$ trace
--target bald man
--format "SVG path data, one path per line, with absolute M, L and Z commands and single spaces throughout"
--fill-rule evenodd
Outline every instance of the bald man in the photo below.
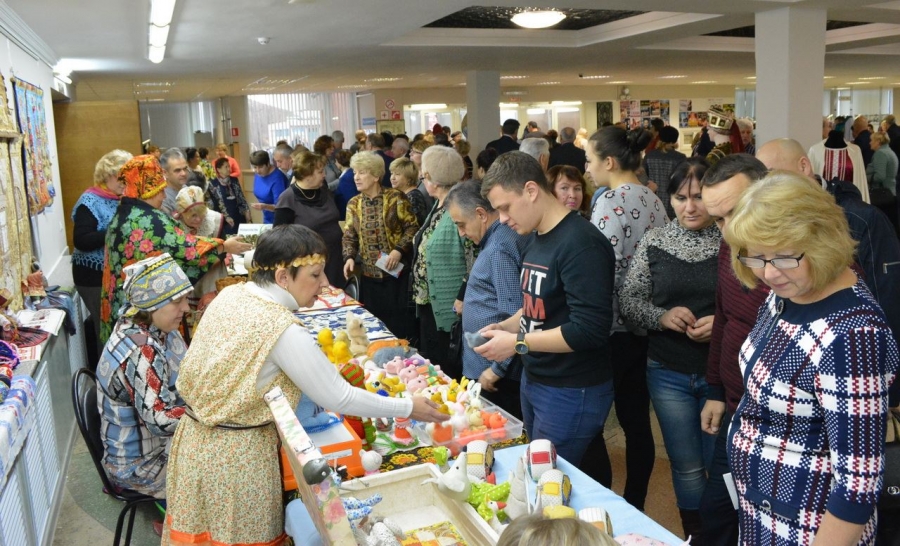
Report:
M 859 244 L 857 248 L 857 261 L 864 273 L 866 284 L 884 311 L 896 337 L 900 338 L 900 245 L 893 227 L 886 215 L 877 208 L 862 201 L 859 190 L 851 183 L 844 181 L 825 182 L 819 176 L 815 175 L 810 161 L 797 141 L 785 138 L 768 142 L 757 151 L 756 156 L 769 169 L 785 170 L 805 175 L 833 195 L 838 205 L 842 207 L 849 224 L 852 236 Z M 894 399 L 900 393 L 894 391 L 890 405 L 895 407 L 900 400 Z

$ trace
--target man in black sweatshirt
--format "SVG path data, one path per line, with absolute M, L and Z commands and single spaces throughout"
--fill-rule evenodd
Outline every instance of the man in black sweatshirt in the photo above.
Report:
M 484 178 L 481 192 L 501 215 L 499 220 L 523 236 L 535 231 L 535 237 L 524 253 L 520 282 L 523 294 L 523 307 L 519 312 L 501 323 L 486 326 L 481 333 L 491 340 L 474 350 L 490 361 L 501 361 L 516 353 L 521 354 L 524 370 L 521 385 L 521 402 L 526 431 L 530 439 L 549 439 L 555 446 L 558 454 L 575 465 L 579 465 L 591 440 L 602 430 L 614 398 L 609 341 L 612 318 L 612 295 L 614 283 L 614 252 L 608 240 L 588 221 L 563 205 L 555 197 L 540 165 L 532 156 L 513 150 L 498 157 Z

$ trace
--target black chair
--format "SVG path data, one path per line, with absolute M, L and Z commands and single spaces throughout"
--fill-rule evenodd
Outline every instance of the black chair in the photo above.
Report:
M 349 296 L 358 301 L 359 301 L 360 285 L 360 281 L 358 275 L 352 275 L 348 280 L 347 284 L 344 289 L 344 290 Z
M 103 484 L 105 492 L 118 500 L 123 501 L 125 505 L 119 515 L 115 532 L 113 546 L 119 546 L 126 514 L 130 513 L 124 544 L 126 546 L 130 544 L 138 504 L 155 502 L 160 499 L 128 489 L 123 489 L 112 484 L 102 464 L 104 453 L 103 443 L 100 435 L 101 419 L 97 404 L 97 385 L 96 374 L 85 368 L 81 368 L 75 373 L 72 383 L 72 396 L 76 419 L 79 429 Z

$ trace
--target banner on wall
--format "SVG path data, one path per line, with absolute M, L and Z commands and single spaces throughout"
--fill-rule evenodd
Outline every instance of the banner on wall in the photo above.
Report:
M 708 110 L 713 107 L 719 108 L 734 115 L 735 105 L 733 102 L 726 102 L 727 99 L 681 99 L 679 102 L 679 128 L 691 128 L 700 127 L 702 123 L 707 120 Z
M 25 184 L 30 213 L 32 215 L 38 214 L 52 204 L 55 193 L 52 178 L 52 167 L 50 159 L 48 131 L 42 89 L 20 79 L 13 78 L 16 117 L 21 131 L 24 135 L 23 142 L 23 167 L 25 174 Z
M 660 118 L 668 123 L 670 112 L 670 99 L 652 99 L 650 100 L 632 100 L 620 101 L 620 121 L 624 122 L 629 130 L 638 128 L 642 128 L 646 129 L 650 127 L 650 121 L 656 118 Z

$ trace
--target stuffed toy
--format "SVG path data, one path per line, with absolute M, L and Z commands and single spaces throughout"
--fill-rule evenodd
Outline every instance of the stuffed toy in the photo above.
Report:
M 346 319 L 346 330 L 350 340 L 349 347 L 350 353 L 355 356 L 366 355 L 369 344 L 366 328 L 361 317 L 358 316 L 348 309 Z
M 296 409 L 295 413 L 303 427 L 308 433 L 313 433 L 325 430 L 341 422 L 343 420 L 327 412 L 313 401 L 309 396 L 303 395 Z

